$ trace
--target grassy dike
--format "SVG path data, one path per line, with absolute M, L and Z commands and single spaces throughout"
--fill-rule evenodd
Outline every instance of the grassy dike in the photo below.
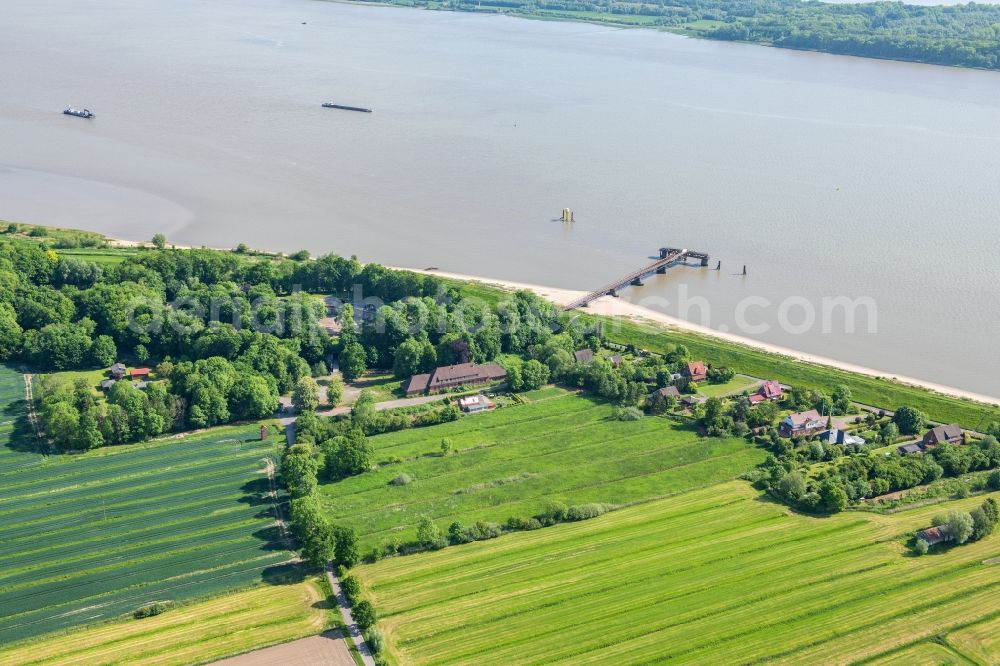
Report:
M 603 320 L 607 337 L 610 341 L 662 353 L 670 344 L 684 344 L 695 358 L 703 358 L 717 365 L 727 366 L 741 373 L 773 380 L 808 389 L 817 389 L 830 393 L 835 386 L 843 384 L 851 388 L 855 401 L 891 410 L 906 405 L 922 410 L 933 420 L 946 423 L 958 423 L 968 429 L 981 430 L 993 422 L 1000 422 L 1000 407 L 949 396 L 884 378 L 873 377 L 813 363 L 694 333 L 669 328 L 601 318 L 589 317 Z
M 592 328 L 600 324 L 608 341 L 660 353 L 670 350 L 670 345 L 681 344 L 688 348 L 692 357 L 706 360 L 714 365 L 727 366 L 739 373 L 765 379 L 770 379 L 801 388 L 821 390 L 829 394 L 838 384 L 850 386 L 855 401 L 890 410 L 906 405 L 922 410 L 934 421 L 945 423 L 958 423 L 966 428 L 980 431 L 993 422 L 1000 422 L 1000 405 L 980 403 L 969 399 L 950 396 L 887 378 L 875 377 L 801 360 L 730 341 L 662 325 L 594 315 L 580 312 L 578 320 Z M 469 283 L 445 280 L 461 291 L 464 297 L 476 299 L 493 306 L 503 301 L 507 293 L 503 289 L 477 282 Z

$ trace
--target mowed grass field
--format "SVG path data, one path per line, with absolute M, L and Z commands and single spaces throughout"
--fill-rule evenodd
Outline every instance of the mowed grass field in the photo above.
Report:
M 467 416 L 451 423 L 370 437 L 379 469 L 321 487 L 326 506 L 334 521 L 357 528 L 363 546 L 414 539 L 417 523 L 424 514 L 439 522 L 443 530 L 454 520 L 468 524 L 481 519 L 503 523 L 510 516 L 528 517 L 541 512 L 549 501 L 577 504 L 595 502 L 619 505 L 665 495 L 734 478 L 764 458 L 764 454 L 740 439 L 701 438 L 691 427 L 663 418 L 648 417 L 631 423 L 613 420 L 611 405 L 551 387 L 528 395 L 530 403 Z M 408 485 L 391 485 L 392 479 L 404 473 L 414 478 Z M 448 455 L 441 455 L 441 440 L 449 439 L 452 449 Z
M 888 516 L 848 512 L 825 518 L 804 517 L 762 497 L 745 482 L 733 481 L 620 510 L 595 519 L 360 566 L 356 571 L 379 612 L 381 626 L 398 664 L 516 663 L 521 664 L 735 664 L 764 663 L 838 664 L 885 658 L 888 663 L 918 663 L 895 660 L 904 652 L 925 661 L 937 655 L 931 637 L 997 617 L 1000 607 L 1000 565 L 985 562 L 1000 555 L 1000 535 L 919 558 L 905 554 L 904 537 L 946 508 L 938 504 Z M 967 630 L 956 631 L 954 644 L 989 650 L 989 664 L 1000 658 L 992 643 L 981 643 Z M 978 496 L 950 504 L 969 510 L 983 500 Z
M 44 666 L 124 664 L 154 664 L 166 666 L 202 663 L 265 646 L 317 634 L 329 626 L 329 611 L 322 606 L 323 592 L 315 580 L 274 587 L 258 587 L 179 607 L 154 617 L 111 623 L 71 634 L 49 637 L 12 649 L 0 649 L 0 663 L 24 666 Z
M 0 450 L 0 527 L 0 644 L 123 615 L 153 601 L 184 600 L 239 588 L 268 579 L 277 564 L 291 559 L 276 527 L 265 469 L 267 459 L 275 459 L 279 438 L 260 442 L 257 426 L 220 428 L 206 433 L 145 444 L 106 448 L 85 454 L 43 456 L 10 450 L 11 442 Z

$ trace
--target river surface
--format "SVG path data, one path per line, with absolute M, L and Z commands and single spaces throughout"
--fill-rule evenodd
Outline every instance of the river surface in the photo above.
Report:
M 136 240 L 161 231 L 178 244 L 340 252 L 391 265 L 425 267 L 579 289 L 594 288 L 641 265 L 663 245 L 707 251 L 722 270 L 676 267 L 622 297 L 774 344 L 992 395 L 1000 395 L 1000 231 L 1000 73 L 807 53 L 589 25 L 299 0 L 4 0 L 0 31 L 0 218 L 86 228 Z M 852 334 L 836 311 L 823 325 L 823 298 L 872 299 L 878 310 L 873 333 L 862 311 Z M 87 106 L 98 115 L 91 121 L 60 115 L 65 105 Z M 375 108 L 372 114 L 322 109 L 324 100 Z M 566 205 L 576 212 L 573 226 L 552 221 Z

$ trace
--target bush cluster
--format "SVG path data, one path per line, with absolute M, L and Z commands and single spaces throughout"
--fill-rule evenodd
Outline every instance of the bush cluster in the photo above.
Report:
M 159 601 L 141 607 L 135 610 L 133 613 L 134 618 L 139 619 L 155 616 L 164 612 L 172 607 L 172 602 L 166 601 Z

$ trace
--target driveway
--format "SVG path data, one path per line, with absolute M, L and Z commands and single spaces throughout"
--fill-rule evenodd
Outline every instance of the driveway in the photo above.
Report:
M 424 395 L 410 398 L 404 398 L 381 402 L 374 405 L 375 409 L 378 411 L 425 404 L 442 401 L 446 396 L 438 395 Z M 350 413 L 352 408 L 349 404 L 325 410 L 317 411 L 317 416 L 328 417 Z M 295 422 L 298 416 L 293 414 L 279 417 L 279 422 L 287 426 L 287 425 Z

